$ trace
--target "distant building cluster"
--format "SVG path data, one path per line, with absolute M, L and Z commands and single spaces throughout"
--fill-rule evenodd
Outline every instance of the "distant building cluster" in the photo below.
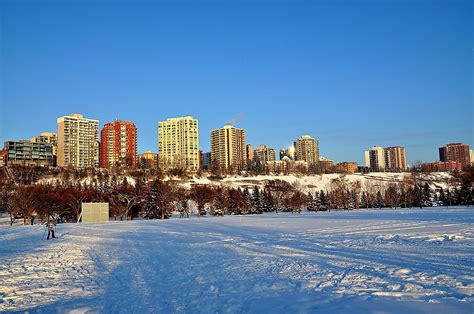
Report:
M 118 120 L 106 123 L 99 132 L 99 120 L 86 118 L 81 114 L 71 114 L 57 118 L 57 132 L 44 132 L 28 140 L 6 141 L 0 153 L 0 166 L 10 165 L 76 167 L 80 168 L 89 167 L 114 168 L 118 167 L 135 168 L 143 168 L 180 169 L 184 171 L 195 172 L 202 170 L 215 171 L 221 173 L 235 173 L 245 171 L 253 171 L 257 173 L 288 173 L 301 172 L 322 173 L 334 172 L 349 174 L 364 171 L 370 172 L 401 171 L 408 171 L 405 148 L 400 146 L 385 147 L 375 146 L 365 152 L 365 165 L 360 166 L 355 162 L 346 161 L 335 164 L 333 160 L 320 156 L 318 140 L 308 135 L 304 135 L 295 140 L 292 146 L 278 150 L 263 144 L 256 147 L 248 143 L 246 130 L 229 124 L 210 132 L 210 152 L 202 152 L 199 148 L 199 121 L 191 116 L 172 118 L 158 122 L 158 154 L 148 151 L 142 154 L 137 153 L 138 132 L 134 122 Z M 460 170 L 474 163 L 474 155 L 468 144 L 453 143 L 439 148 L 439 161 L 422 164 L 421 168 L 426 171 L 451 171 Z

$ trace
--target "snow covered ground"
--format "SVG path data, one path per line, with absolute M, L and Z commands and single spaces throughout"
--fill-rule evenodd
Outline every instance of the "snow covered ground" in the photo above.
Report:
M 59 312 L 127 312 L 194 313 L 251 312 L 290 313 L 294 312 L 323 313 L 346 312 L 354 313 L 387 312 L 473 313 L 474 287 L 474 211 L 470 208 L 432 208 L 419 210 L 363 210 L 340 212 L 215 217 L 145 221 L 112 222 L 104 224 L 65 224 L 57 226 L 58 240 L 41 241 L 44 226 L 0 227 L 0 311 Z

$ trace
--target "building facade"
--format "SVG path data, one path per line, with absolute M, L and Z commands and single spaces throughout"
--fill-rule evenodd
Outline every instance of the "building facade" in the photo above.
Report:
M 125 166 L 129 168 L 137 168 L 137 129 L 134 122 L 130 122 L 118 120 L 117 121 L 105 124 L 101 131 L 100 138 L 101 138 L 100 147 L 100 168 L 112 168 L 121 166 Z
M 232 172 L 245 170 L 247 169 L 246 134 L 245 129 L 235 127 L 231 125 L 227 125 L 222 128 L 211 131 L 211 151 L 212 163 L 218 166 L 220 170 L 224 170 Z
M 386 163 L 385 152 L 383 148 L 381 147 L 375 146 L 370 150 L 365 151 L 365 166 L 371 171 L 378 172 L 385 171 L 386 167 Z
M 265 145 L 260 145 L 255 149 L 254 154 L 258 159 L 259 161 L 263 163 L 276 160 L 276 154 L 275 149 L 268 147 Z
M 320 157 L 319 158 L 319 168 L 321 173 L 332 173 L 335 171 L 334 166 L 334 161 L 322 156 Z
M 42 132 L 41 134 L 37 136 L 30 139 L 31 142 L 40 143 L 47 143 L 52 144 L 53 152 L 53 165 L 56 166 L 57 164 L 57 134 L 54 132 Z
M 254 150 L 252 145 L 251 144 L 247 144 L 246 147 L 246 153 L 247 161 L 247 165 L 251 165 L 254 159 Z
M 357 172 L 358 168 L 358 164 L 355 162 L 341 162 L 336 164 L 336 172 L 339 173 L 353 174 L 353 173 Z
M 4 150 L 0 150 L 0 167 L 6 166 L 7 165 L 8 157 L 8 150 L 2 149 Z
M 455 161 L 460 163 L 463 167 L 471 165 L 470 154 L 470 149 L 469 145 L 460 143 L 451 143 L 439 148 L 439 158 L 441 162 L 446 162 Z
M 392 147 L 388 147 L 384 148 L 385 158 L 385 162 L 386 170 L 389 171 L 406 171 L 408 167 L 407 166 L 405 148 L 403 147 L 398 146 L 394 146 Z
M 158 161 L 160 165 L 167 169 L 176 168 L 182 168 L 191 171 L 198 171 L 200 163 L 199 156 L 198 122 L 198 120 L 190 116 L 184 116 L 186 117 L 171 118 L 158 123 Z
M 53 145 L 49 143 L 37 142 L 32 142 L 28 140 L 22 140 L 20 141 L 8 141 L 4 143 L 4 151 L 7 151 L 4 154 L 5 164 L 10 165 L 40 166 L 54 166 Z
M 206 152 L 202 154 L 202 168 L 206 170 L 208 170 L 211 164 L 211 152 Z
M 441 162 L 425 163 L 421 166 L 423 171 L 430 172 L 442 172 L 461 171 L 462 169 L 462 165 L 460 162 L 454 161 L 450 161 L 446 162 Z
M 294 160 L 295 152 L 295 150 L 293 146 L 286 149 L 280 149 L 279 154 L 279 160 L 283 160 L 286 157 L 290 159 L 290 160 Z
M 294 142 L 294 146 L 295 152 L 294 157 L 296 161 L 307 161 L 308 165 L 312 165 L 318 163 L 319 159 L 319 146 L 317 140 L 308 135 L 304 135 Z
M 57 165 L 60 167 L 70 166 L 77 167 L 99 167 L 99 144 L 98 140 L 99 128 L 99 121 L 97 120 L 84 118 L 82 114 L 71 114 L 57 119 L 58 130 L 57 134 L 58 148 Z
M 139 167 L 143 169 L 149 169 L 156 168 L 157 166 L 157 154 L 154 153 L 150 151 L 146 151 L 146 152 L 142 154 L 138 154 L 138 159 Z

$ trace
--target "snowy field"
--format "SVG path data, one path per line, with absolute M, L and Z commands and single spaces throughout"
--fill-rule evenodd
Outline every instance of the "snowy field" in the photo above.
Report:
M 300 215 L 274 214 L 146 221 L 113 222 L 93 225 L 69 224 L 57 226 L 58 240 L 41 241 L 44 226 L 0 227 L 0 311 L 28 311 L 32 313 L 73 312 L 196 313 L 332 313 L 336 312 L 359 313 L 427 312 L 432 313 L 473 313 L 474 287 L 474 210 L 466 208 L 445 209 L 432 208 L 419 210 L 360 210 L 349 212 L 304 213 Z

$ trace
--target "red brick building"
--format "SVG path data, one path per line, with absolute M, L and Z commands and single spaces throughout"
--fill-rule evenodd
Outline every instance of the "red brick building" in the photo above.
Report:
M 469 145 L 460 143 L 452 143 L 447 145 L 444 147 L 440 147 L 439 152 L 440 162 L 448 162 L 455 161 L 461 163 L 462 167 L 470 165 L 470 149 Z
M 462 164 L 456 161 L 450 161 L 446 162 L 438 162 L 428 163 L 422 164 L 422 169 L 423 171 L 432 172 L 444 172 L 457 171 L 461 171 L 463 166 L 462 165 Z
M 105 124 L 101 131 L 100 154 L 100 168 L 112 168 L 118 166 L 126 166 L 130 168 L 135 168 L 137 165 L 137 129 L 134 122 L 129 122 L 118 120 L 117 121 Z
M 7 165 L 8 155 L 8 150 L 4 149 L 6 150 L 0 150 L 0 167 L 5 166 Z

